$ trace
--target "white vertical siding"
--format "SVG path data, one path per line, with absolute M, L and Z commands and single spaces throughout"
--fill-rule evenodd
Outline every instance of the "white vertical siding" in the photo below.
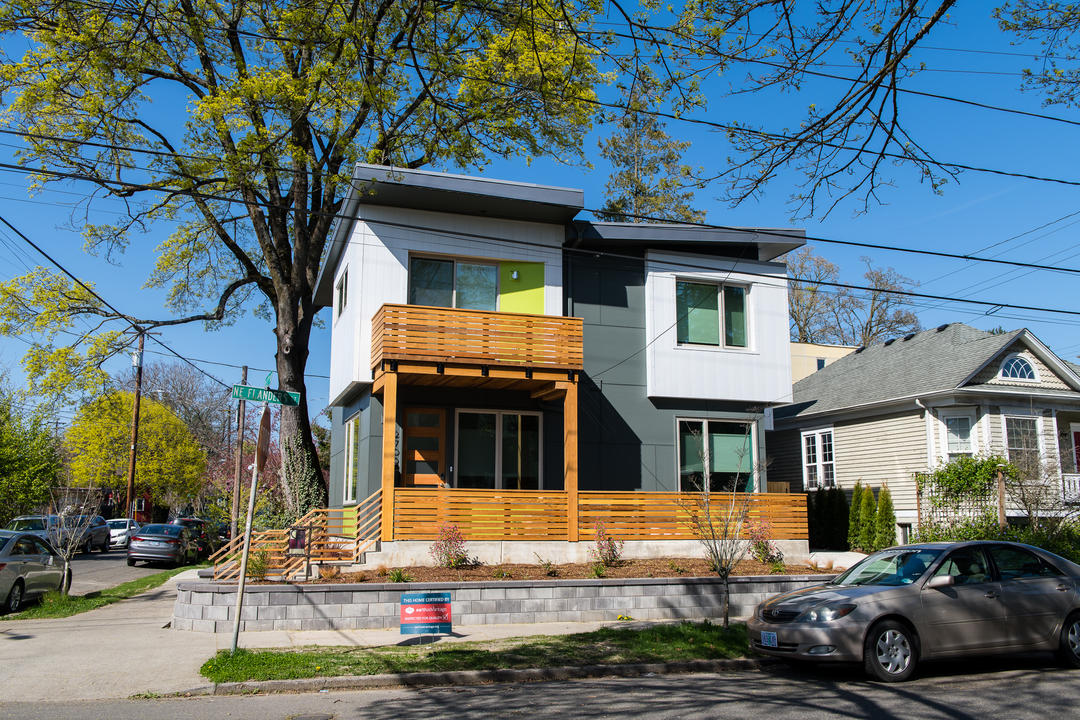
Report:
M 684 254 L 649 252 L 647 258 L 646 299 L 646 364 L 647 394 L 651 397 L 687 398 L 775 403 L 791 401 L 791 367 L 789 340 L 786 267 L 781 264 L 743 260 L 735 261 Z M 701 280 L 707 282 L 747 285 L 748 348 L 743 349 L 677 345 L 676 279 Z

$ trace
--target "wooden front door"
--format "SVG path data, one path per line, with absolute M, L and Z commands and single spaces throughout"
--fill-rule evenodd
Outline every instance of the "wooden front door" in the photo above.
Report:
M 446 479 L 446 413 L 445 409 L 419 408 L 406 408 L 404 413 L 403 470 L 403 482 L 406 487 L 424 486 L 433 487 L 442 486 Z

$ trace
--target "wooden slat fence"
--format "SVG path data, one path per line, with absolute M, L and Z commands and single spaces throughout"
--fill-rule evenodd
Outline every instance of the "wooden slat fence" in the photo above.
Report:
M 583 322 L 581 318 L 404 305 L 384 304 L 372 320 L 372 367 L 384 360 L 408 361 L 579 370 L 583 369 Z

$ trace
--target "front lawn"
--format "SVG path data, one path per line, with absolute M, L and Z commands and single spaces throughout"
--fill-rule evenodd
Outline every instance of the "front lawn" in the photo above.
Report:
M 201 673 L 213 682 L 226 682 L 440 671 L 514 669 L 651 662 L 669 662 L 739 658 L 745 656 L 747 645 L 745 625 L 734 623 L 729 629 L 710 623 L 661 624 L 639 629 L 611 627 L 585 633 L 560 636 L 541 636 L 493 641 L 368 648 L 344 647 L 319 647 L 290 650 L 221 651 L 202 666 Z

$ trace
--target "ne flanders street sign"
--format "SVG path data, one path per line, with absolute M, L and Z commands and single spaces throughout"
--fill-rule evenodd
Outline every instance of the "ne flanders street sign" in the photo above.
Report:
M 265 402 L 287 406 L 298 406 L 300 401 L 299 393 L 240 385 L 232 385 L 232 399 L 240 399 L 248 401 Z
M 452 632 L 451 601 L 450 593 L 403 593 L 401 597 L 400 612 L 400 634 L 448 634 Z

